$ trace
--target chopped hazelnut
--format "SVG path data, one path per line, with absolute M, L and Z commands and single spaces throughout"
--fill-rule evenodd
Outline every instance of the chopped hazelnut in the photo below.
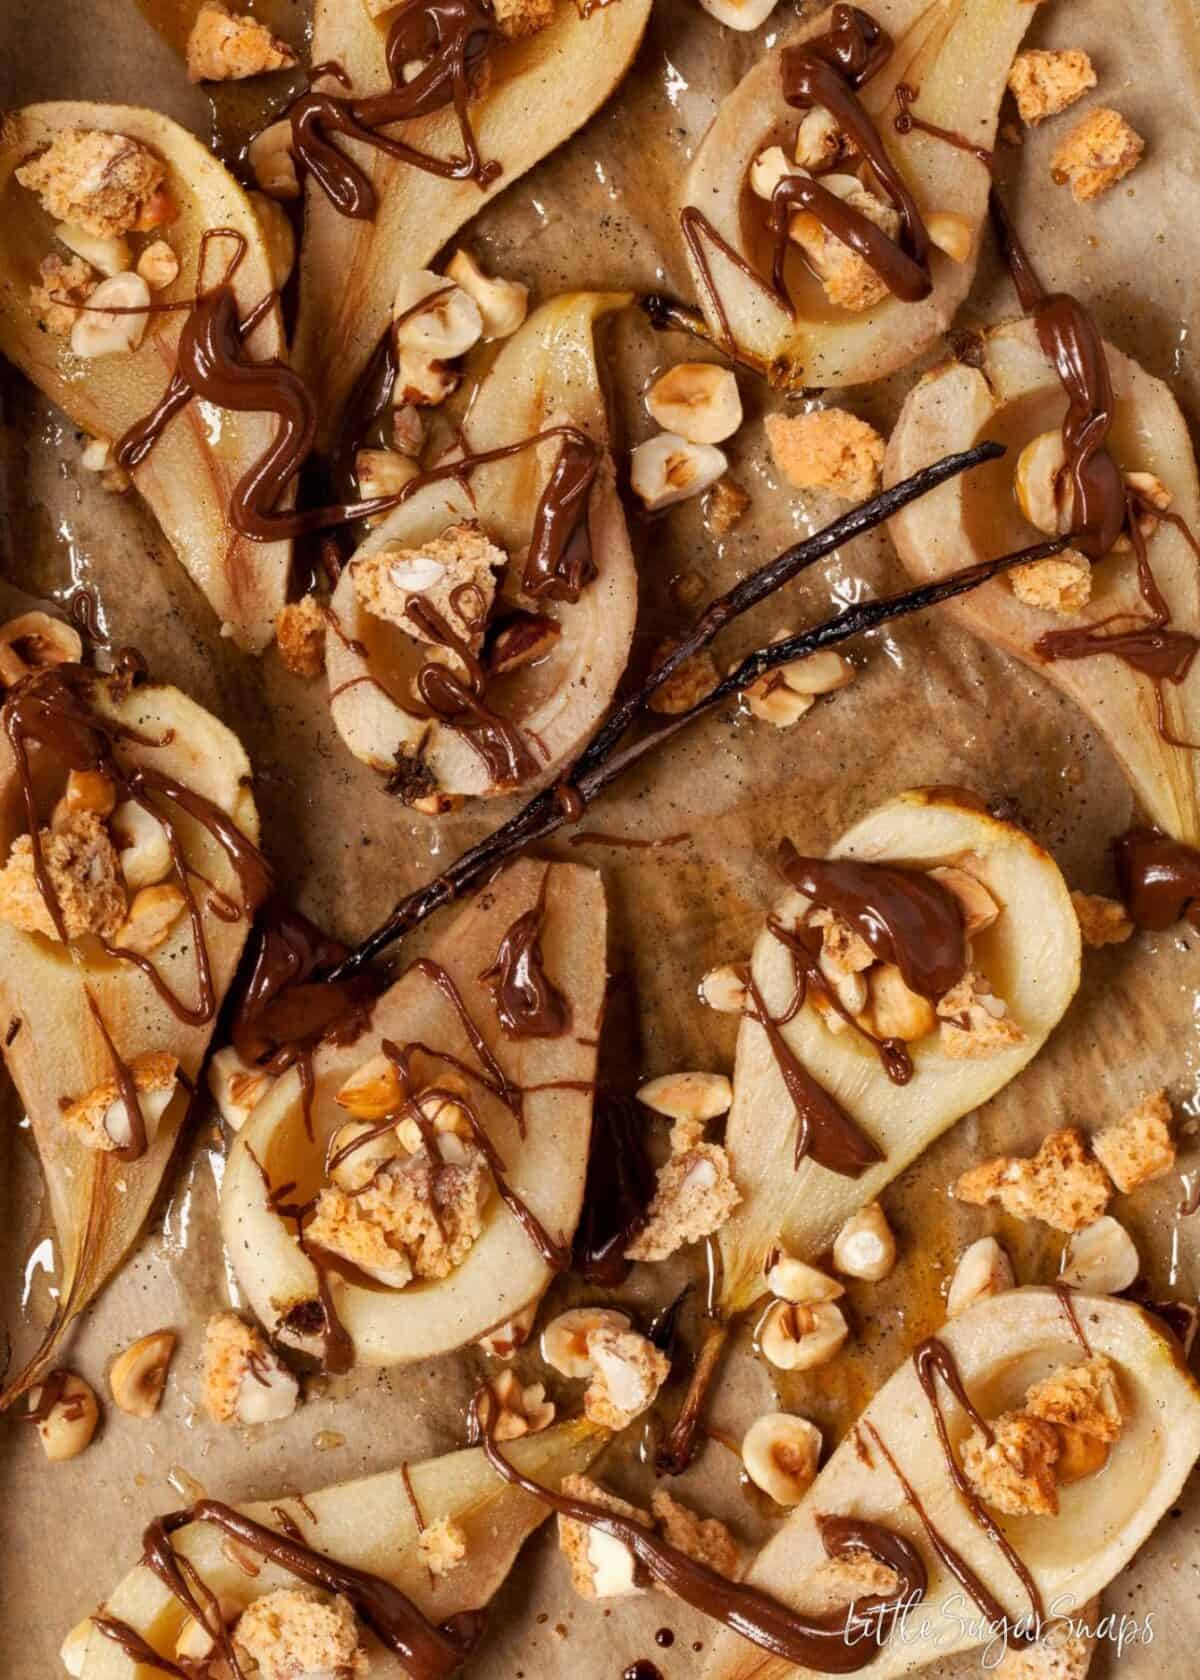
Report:
M 1016 1047 L 1025 1042 L 1025 1032 L 1007 1015 L 1005 1003 L 994 994 L 985 978 L 978 973 L 968 972 L 961 981 L 938 1001 L 936 1011 L 940 1021 L 939 1037 L 942 1051 L 949 1059 L 976 1059 L 993 1055 Z
M 61 1114 L 62 1123 L 87 1147 L 103 1151 L 115 1151 L 128 1146 L 132 1139 L 132 1128 L 119 1081 L 114 1075 L 103 1081 L 85 1096 L 67 1103 Z M 178 1076 L 178 1063 L 174 1056 L 166 1052 L 152 1052 L 134 1057 L 127 1066 L 137 1092 L 143 1121 L 149 1131 L 165 1111 L 175 1090 Z
M 1141 1268 L 1137 1249 L 1127 1229 L 1111 1215 L 1105 1215 L 1071 1236 L 1063 1252 L 1059 1276 L 1062 1283 L 1090 1294 L 1117 1294 L 1128 1289 L 1135 1283 Z
M 187 908 L 187 898 L 176 882 L 163 882 L 139 890 L 130 902 L 127 916 L 115 936 L 114 943 L 119 949 L 145 955 L 159 947 L 166 939 Z
M 1054 1465 L 1061 1451 L 1055 1427 L 1039 1418 L 1015 1411 L 1003 1414 L 991 1422 L 993 1438 L 990 1446 L 977 1428 L 964 1441 L 961 1451 L 962 1469 L 977 1494 L 986 1504 L 1006 1515 L 1058 1515 L 1058 1499 Z
M 613 1430 L 623 1429 L 650 1407 L 670 1373 L 670 1361 L 652 1342 L 634 1331 L 599 1326 L 588 1332 L 586 1347 L 593 1369 L 591 1380 L 584 1396 L 584 1412 L 590 1421 Z
M 99 1407 L 95 1393 L 86 1381 L 74 1373 L 66 1372 L 61 1394 L 56 1402 L 36 1425 L 39 1438 L 47 1459 L 53 1462 L 63 1462 L 78 1456 L 91 1442 L 99 1421 Z M 42 1397 L 41 1385 L 29 1390 L 29 1408 L 36 1412 Z
M 1102 896 L 1073 891 L 1070 896 L 1077 916 L 1084 945 L 1093 948 L 1124 942 L 1131 937 L 1134 927 L 1121 902 Z
M 464 1531 L 448 1517 L 443 1516 L 422 1528 L 418 1538 L 418 1549 L 423 1563 L 434 1578 L 440 1578 L 456 1569 L 466 1556 L 467 1540 Z
M 878 1202 L 873 1202 L 850 1217 L 842 1226 L 834 1240 L 832 1255 L 834 1269 L 842 1274 L 871 1282 L 881 1281 L 894 1269 L 897 1257 L 896 1239 Z
M 738 1572 L 740 1559 L 738 1546 L 726 1525 L 714 1518 L 702 1519 L 663 1489 L 659 1488 L 653 1494 L 651 1500 L 652 1512 L 666 1541 L 687 1556 L 724 1576 L 734 1579 Z
M 1086 558 L 1073 549 L 1067 549 L 1057 556 L 1012 567 L 1007 574 L 1012 593 L 1026 606 L 1067 615 L 1080 611 L 1090 601 L 1092 586 L 1092 568 Z
M 650 710 L 663 715 L 680 715 L 705 699 L 715 686 L 718 679 L 716 668 L 709 651 L 702 650 L 683 662 L 655 691 L 648 703 Z M 669 640 L 661 643 L 656 651 L 653 663 L 654 668 L 661 665 L 678 644 Z
M 841 1309 L 829 1298 L 797 1302 L 778 1298 L 768 1310 L 759 1325 L 758 1339 L 763 1356 L 773 1365 L 782 1370 L 810 1370 L 829 1362 L 840 1350 L 848 1335 L 848 1327 Z
M 1019 52 L 1008 75 L 1008 86 L 1014 95 L 1022 122 L 1035 127 L 1045 118 L 1059 114 L 1097 84 L 1097 77 L 1088 53 L 1074 49 L 1053 51 L 1034 49 Z
M 503 33 L 511 38 L 521 38 L 541 31 L 553 22 L 557 0 L 494 0 L 493 9 L 497 21 Z
M 19 615 L 0 625 L 0 686 L 11 686 L 33 670 L 80 660 L 82 656 L 82 643 L 78 632 L 71 626 L 43 612 L 35 611 Z
M 867 261 L 833 233 L 812 212 L 800 211 L 791 218 L 790 237 L 801 248 L 820 279 L 829 302 L 854 312 L 866 310 L 883 301 L 889 294 L 886 283 Z M 893 206 L 866 189 L 854 176 L 826 176 L 821 183 L 894 240 L 900 231 L 900 216 Z
M 143 250 L 136 265 L 137 271 L 153 292 L 167 288 L 177 279 L 180 269 L 178 257 L 168 241 L 160 240 L 152 243 Z
M 490 1176 L 482 1151 L 447 1135 L 439 1139 L 444 1159 L 436 1162 L 425 1150 L 408 1158 L 383 1164 L 363 1189 L 350 1194 L 333 1185 L 320 1191 L 314 1216 L 306 1228 L 307 1240 L 355 1265 L 389 1287 L 402 1288 L 414 1278 L 445 1278 L 463 1261 L 481 1232 L 483 1211 L 490 1189 Z
M 139 141 L 119 133 L 96 130 L 71 129 L 58 134 L 44 152 L 15 171 L 19 182 L 40 196 L 44 209 L 58 222 L 70 223 L 104 239 L 147 225 L 146 217 L 166 175 L 164 163 Z
M 276 634 L 281 660 L 288 671 L 301 678 L 310 679 L 319 676 L 324 667 L 327 619 L 324 607 L 314 595 L 306 595 L 281 607 L 276 620 Z
M 93 812 L 68 813 L 56 830 L 41 829 L 40 840 L 43 859 L 69 940 L 90 932 L 112 940 L 126 916 L 126 898 L 116 851 L 101 818 Z M 34 869 L 33 843 L 28 833 L 16 837 L 6 863 L 0 871 L 0 918 L 25 932 L 59 939 L 50 911 L 41 894 Z
M 966 1171 L 955 1183 L 952 1194 L 959 1200 L 979 1207 L 997 1201 L 1007 1213 L 1020 1218 L 1037 1218 L 1057 1229 L 1071 1234 L 1096 1221 L 1104 1212 L 1112 1191 L 1107 1175 L 1089 1153 L 1084 1135 L 1074 1127 L 1050 1132 L 1032 1158 L 998 1157 Z
M 87 301 L 99 282 L 90 265 L 77 257 L 65 261 L 53 253 L 43 259 L 40 267 L 41 281 L 32 286 L 30 292 L 31 307 L 40 324 L 49 332 L 64 337 L 69 335 L 80 314 L 79 305 Z
M 357 1680 L 369 1672 L 369 1659 L 361 1643 L 354 1611 L 347 1598 L 323 1596 L 310 1588 L 278 1588 L 253 1601 L 238 1619 L 234 1631 L 235 1641 L 255 1663 L 260 1680 L 308 1680 L 313 1677 L 337 1675 L 339 1680 Z
M 490 1427 L 491 1433 L 497 1441 L 516 1439 L 545 1430 L 555 1419 L 555 1405 L 546 1399 L 544 1386 L 541 1382 L 523 1387 L 512 1368 L 502 1371 L 488 1382 L 480 1392 L 478 1405 L 481 1421 L 488 1423 L 494 1405 L 497 1409 L 495 1421 Z
M 742 485 L 727 473 L 715 483 L 709 493 L 705 507 L 705 517 L 711 534 L 720 539 L 729 534 L 749 509 L 751 498 Z
M 206 1326 L 201 1400 L 208 1415 L 216 1422 L 264 1423 L 288 1417 L 295 1409 L 299 1391 L 295 1376 L 281 1363 L 259 1330 L 245 1323 L 236 1313 L 226 1311 L 211 1316 Z
M 863 500 L 878 489 L 885 447 L 884 440 L 872 426 L 852 414 L 834 407 L 794 416 L 770 414 L 763 421 L 774 462 L 789 485 L 799 489 L 826 489 L 847 500 Z
M 477 1345 L 482 1352 L 489 1357 L 501 1360 L 511 1360 L 518 1350 L 525 1345 L 534 1327 L 539 1303 L 535 1301 L 480 1338 Z
M 558 620 L 545 615 L 522 612 L 507 621 L 499 631 L 491 648 L 488 662 L 491 671 L 498 675 L 522 668 L 543 658 L 553 649 L 561 637 L 562 627 Z
M 1056 182 L 1069 184 L 1076 200 L 1083 203 L 1105 192 L 1134 169 L 1142 157 L 1146 143 L 1118 111 L 1098 106 L 1081 119 L 1058 147 L 1051 160 L 1051 172 Z
M 946 1298 L 946 1311 L 948 1319 L 957 1316 L 977 1303 L 1014 1287 L 1015 1280 L 1011 1262 L 1007 1254 L 994 1237 L 986 1236 L 972 1242 L 960 1257 L 949 1286 Z
M 209 1090 L 225 1123 L 234 1131 L 239 1130 L 275 1082 L 275 1078 L 264 1069 L 246 1063 L 231 1044 L 216 1052 L 210 1059 L 208 1070 Z
M 508 559 L 473 520 L 448 527 L 440 536 L 413 548 L 391 543 L 350 564 L 355 591 L 365 610 L 405 630 L 410 636 L 433 645 L 439 645 L 429 630 L 407 612 L 411 603 L 423 602 L 448 623 L 452 630 L 477 649 L 495 596 L 497 571 L 504 567 Z
M 114 1403 L 127 1414 L 143 1419 L 148 1418 L 157 1411 L 164 1391 L 169 1365 L 177 1340 L 175 1333 L 168 1330 L 161 1330 L 142 1337 L 128 1347 L 117 1358 L 109 1370 L 109 1384 Z
M 626 1250 L 627 1259 L 653 1261 L 663 1260 L 682 1247 L 712 1234 L 723 1225 L 742 1199 L 732 1179 L 728 1157 L 722 1146 L 701 1142 L 686 1151 L 674 1154 L 658 1171 L 654 1196 L 649 1207 L 646 1225 Z
M 590 1601 L 630 1595 L 641 1591 L 637 1562 L 632 1553 L 623 1543 L 584 1524 L 560 1515 L 558 1519 L 559 1545 L 568 1563 L 572 1587 L 582 1597 Z M 617 1497 L 585 1475 L 571 1474 L 563 1478 L 561 1489 L 566 1496 L 592 1504 L 651 1530 L 654 1525 L 650 1513 Z
M 1175 1163 L 1175 1150 L 1170 1131 L 1172 1111 L 1164 1089 L 1145 1096 L 1115 1124 L 1103 1129 L 1092 1137 L 1091 1148 L 1119 1191 L 1127 1193 L 1171 1171 Z
M 203 0 L 186 43 L 187 76 L 190 82 L 237 80 L 296 66 L 297 56 L 286 43 L 273 36 L 265 26 L 250 15 L 232 13 L 218 0 Z

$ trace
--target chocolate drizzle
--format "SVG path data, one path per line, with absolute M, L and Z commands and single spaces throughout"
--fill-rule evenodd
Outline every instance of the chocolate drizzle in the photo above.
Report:
M 1149 827 L 1133 827 L 1114 842 L 1115 863 L 1122 897 L 1131 920 L 1140 928 L 1162 932 L 1184 917 L 1195 927 L 1200 928 L 1200 850 Z
M 219 1500 L 203 1499 L 188 1509 L 155 1520 L 145 1532 L 143 1562 L 217 1639 L 228 1661 L 233 1653 L 232 1642 L 222 1624 L 214 1596 L 172 1545 L 170 1536 L 192 1521 L 213 1524 L 232 1539 L 308 1585 L 346 1598 L 360 1617 L 414 1680 L 449 1680 L 479 1642 L 484 1626 L 483 1611 L 463 1612 L 436 1626 L 425 1618 L 415 1604 L 392 1583 L 365 1570 L 336 1561 L 294 1537 L 278 1533 Z M 238 1676 L 243 1672 L 233 1656 L 231 1665 Z M 183 1672 L 168 1666 L 167 1673 Z
M 820 907 L 831 910 L 861 937 L 879 961 L 897 966 L 908 988 L 931 1000 L 937 1000 L 961 980 L 967 968 L 966 936 L 961 911 L 955 897 L 924 871 L 891 864 L 870 864 L 851 859 L 822 859 L 799 855 L 791 842 L 785 839 L 778 850 L 779 869 L 789 883 Z
M 389 31 L 385 50 L 391 86 L 383 93 L 362 97 L 309 90 L 294 102 L 288 112 L 295 158 L 339 213 L 351 219 L 373 220 L 378 203 L 369 175 L 331 138 L 337 135 L 375 149 L 400 162 L 449 180 L 470 180 L 485 188 L 502 173 L 499 162 L 483 160 L 467 109 L 474 89 L 483 75 L 494 43 L 503 37 L 491 8 L 480 0 L 404 0 Z M 427 116 L 452 106 L 458 121 L 464 154 L 442 159 L 382 131 L 392 125 Z M 323 74 L 346 81 L 338 66 L 314 66 L 313 81 Z M 405 80 L 405 67 L 415 61 L 422 66 L 411 80 Z
M 122 1106 L 127 1116 L 130 1135 L 128 1144 L 118 1147 L 115 1152 L 119 1159 L 128 1162 L 139 1160 L 145 1153 L 147 1148 L 147 1131 L 135 1079 L 131 1070 L 120 1055 L 98 1005 L 90 989 L 84 987 L 86 1000 L 109 1057 Z
M 978 1410 L 967 1392 L 950 1348 L 937 1337 L 929 1337 L 917 1346 L 912 1357 L 919 1383 L 932 1411 L 939 1442 L 949 1472 L 959 1494 L 975 1522 L 999 1549 L 1025 1590 L 1035 1619 L 1041 1620 L 1046 1614 L 1042 1596 L 1030 1571 L 976 1494 L 960 1466 L 949 1438 L 937 1384 L 939 1376 L 989 1447 L 995 1438 L 991 1426 Z
M 907 135 L 915 130 L 937 139 L 972 156 L 991 172 L 994 162 L 994 154 L 990 149 L 973 142 L 963 134 L 932 123 L 917 115 L 912 108 L 921 90 L 901 81 L 895 88 L 895 96 L 899 109 L 892 125 L 897 133 Z
M 882 1526 L 858 1517 L 823 1516 L 817 1519 L 825 1552 L 832 1558 L 847 1560 L 866 1554 L 895 1572 L 900 1582 L 894 1595 L 861 1598 L 853 1607 L 820 1615 L 804 1615 L 747 1583 L 732 1581 L 682 1552 L 638 1522 L 590 1502 L 555 1492 L 524 1475 L 502 1454 L 490 1432 L 490 1415 L 481 1421 L 481 1444 L 491 1466 L 503 1480 L 542 1501 L 560 1516 L 582 1524 L 625 1545 L 656 1582 L 687 1603 L 765 1651 L 792 1664 L 824 1673 L 849 1674 L 867 1667 L 879 1652 L 874 1638 L 862 1638 L 861 1621 L 878 1619 L 922 1599 L 928 1576 L 920 1554 L 904 1537 Z
M 847 1009 L 820 967 L 821 936 L 819 930 L 799 926 L 789 929 L 772 913 L 767 920 L 767 931 L 787 949 L 793 962 L 794 981 L 801 1003 L 809 987 L 815 987 L 826 1001 L 826 1006 L 837 1014 L 853 1032 L 871 1044 L 889 1078 L 897 1085 L 906 1084 L 914 1074 L 913 1062 L 905 1042 L 897 1038 L 880 1039 L 869 1027 L 864 1016 L 854 1015 Z
M 571 1010 L 567 999 L 546 974 L 541 944 L 549 870 L 547 866 L 535 905 L 521 914 L 503 936 L 494 963 L 482 972 L 480 980 L 494 982 L 493 992 L 498 1019 L 505 1032 L 515 1038 L 543 1038 L 563 1036 L 570 1028 Z

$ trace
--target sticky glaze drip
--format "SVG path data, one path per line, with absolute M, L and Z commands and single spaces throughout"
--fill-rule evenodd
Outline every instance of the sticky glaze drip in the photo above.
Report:
M 802 1615 L 749 1584 L 732 1581 L 677 1549 L 638 1522 L 594 1504 L 553 1491 L 524 1475 L 502 1454 L 490 1432 L 490 1415 L 480 1422 L 477 1402 L 473 1410 L 481 1431 L 481 1444 L 491 1466 L 503 1480 L 542 1501 L 560 1516 L 582 1524 L 625 1545 L 655 1581 L 677 1597 L 769 1653 L 788 1662 L 824 1673 L 849 1674 L 866 1667 L 879 1652 L 873 1639 L 863 1639 L 853 1632 L 848 1609 L 823 1615 Z M 854 1619 L 878 1618 L 920 1600 L 927 1586 L 927 1571 L 918 1553 L 904 1537 L 865 1519 L 831 1516 L 817 1518 L 827 1556 L 845 1561 L 865 1553 L 895 1572 L 900 1582 L 894 1595 L 865 1597 L 854 1606 Z
M 569 1001 L 550 979 L 545 968 L 541 939 L 544 922 L 549 871 L 547 866 L 535 905 L 520 915 L 503 935 L 495 960 L 479 977 L 482 982 L 491 982 L 498 1020 L 506 1033 L 515 1038 L 544 1038 L 561 1036 L 569 1030 L 572 1017 Z

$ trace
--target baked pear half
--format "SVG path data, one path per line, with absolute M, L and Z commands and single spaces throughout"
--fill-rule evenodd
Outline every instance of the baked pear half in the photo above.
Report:
M 906 792 L 865 816 L 832 847 L 831 859 L 902 867 L 934 880 L 960 899 L 968 953 L 964 978 L 937 1002 L 911 991 L 895 964 L 870 960 L 872 953 L 797 889 L 778 902 L 752 954 L 751 974 L 773 1026 L 770 1035 L 748 1007 L 739 1032 L 726 1149 L 743 1202 L 720 1232 L 725 1308 L 741 1311 L 761 1294 L 764 1258 L 776 1247 L 809 1261 L 826 1249 L 847 1217 L 870 1201 L 952 1122 L 991 1098 L 1035 1056 L 1069 1005 L 1080 980 L 1080 934 L 1068 890 L 1055 862 L 1023 830 L 991 816 L 972 794 L 932 788 Z M 788 1057 L 835 1103 L 857 1135 L 846 1170 L 832 1170 L 809 1153 L 797 1161 L 798 1114 Z M 787 1019 L 797 993 L 797 975 L 788 934 L 807 937 L 826 979 L 805 987 L 803 1004 Z M 906 1083 L 891 1076 L 877 1041 L 903 1052 L 912 1068 Z
M 615 477 L 594 335 L 601 317 L 627 304 L 628 294 L 575 293 L 545 303 L 505 344 L 471 401 L 461 439 L 467 456 L 505 449 L 547 433 L 545 440 L 473 469 L 467 482 L 448 476 L 417 487 L 356 550 L 334 593 L 326 659 L 334 724 L 354 755 L 383 773 L 397 774 L 400 794 L 409 798 L 443 794 L 487 797 L 547 781 L 591 733 L 606 711 L 628 658 L 637 610 L 636 571 Z M 574 598 L 526 594 L 523 577 L 541 497 L 549 494 L 566 449 L 577 449 L 571 430 L 595 451 L 595 474 L 575 508 L 592 571 Z M 417 690 L 418 676 L 431 662 L 462 671 L 454 641 L 438 643 L 407 615 L 420 603 L 435 604 L 443 627 L 479 660 L 483 707 L 456 719 L 432 714 Z M 489 733 L 485 712 L 503 721 Z
M 317 394 L 324 439 L 333 436 L 347 397 L 390 321 L 399 278 L 406 271 L 429 267 L 436 254 L 481 207 L 568 138 L 606 102 L 630 67 L 649 18 L 652 0 L 620 0 L 582 12 L 569 0 L 531 9 L 552 16 L 548 25 L 520 39 L 497 42 L 488 55 L 491 78 L 469 105 L 469 121 L 481 159 L 499 167 L 491 180 L 447 179 L 355 142 L 347 147 L 370 180 L 376 200 L 373 220 L 341 215 L 314 180 L 308 183 L 295 354 L 298 366 Z M 310 62 L 339 64 L 348 76 L 350 92 L 371 96 L 389 87 L 387 40 L 396 11 L 378 4 L 349 6 L 341 0 L 316 0 Z M 437 157 L 461 156 L 464 148 L 454 110 L 446 108 L 389 128 L 388 134 Z
M 198 292 L 203 234 L 220 228 L 236 235 L 210 241 L 203 280 L 212 285 L 242 248 L 232 280 L 243 318 L 274 291 L 271 262 L 255 210 L 240 186 L 204 145 L 172 120 L 140 107 L 56 101 L 8 113 L 0 130 L 0 209 L 6 233 L 0 253 L 0 350 L 89 437 L 111 446 L 158 405 L 176 367 L 176 348 L 186 309 L 175 307 Z M 225 632 L 248 650 L 259 653 L 272 639 L 276 614 L 285 598 L 291 543 L 255 544 L 232 529 L 228 511 L 235 485 L 272 443 L 277 422 L 271 414 L 223 412 L 217 426 L 194 401 L 168 427 L 131 476 L 186 570 L 213 607 Z M 280 310 L 272 305 L 246 342 L 263 358 L 286 354 Z
M 273 1502 L 239 1505 L 235 1511 L 286 1540 L 299 1540 L 336 1565 L 364 1572 L 402 1593 L 434 1628 L 483 1609 L 503 1583 L 525 1539 L 546 1519 L 548 1507 L 528 1494 L 498 1481 L 479 1448 L 470 1448 Z M 255 1618 L 239 1620 L 250 1606 L 282 1591 L 306 1590 L 306 1583 L 279 1563 L 263 1558 L 212 1521 L 192 1521 L 174 1532 L 171 1544 L 218 1601 L 233 1638 L 253 1643 Z M 187 1608 L 151 1570 L 140 1564 L 124 1577 L 97 1613 L 134 1631 L 153 1652 L 172 1662 L 212 1652 Z M 506 1449 L 525 1474 L 556 1489 L 566 1476 L 584 1472 L 607 1440 L 606 1432 L 581 1420 L 553 1426 L 509 1444 Z M 135 1670 L 121 1644 L 88 1620 L 70 1636 L 83 1664 L 70 1670 L 87 1680 L 122 1680 Z M 361 1617 L 347 1618 L 338 1631 L 367 1653 L 372 1677 L 401 1677 L 410 1672 Z M 421 1533 L 451 1534 L 460 1559 L 444 1573 L 434 1573 L 420 1541 Z M 279 1601 L 281 1634 L 296 1631 L 297 1604 Z M 311 1594 L 311 1602 L 330 1605 L 333 1593 Z
M 1088 1603 L 1126 1565 L 1172 1505 L 1200 1450 L 1200 1393 L 1163 1321 L 1120 1299 L 1076 1297 L 1071 1302 L 1088 1349 L 1076 1337 L 1063 1300 L 1053 1289 L 1023 1288 L 992 1297 L 947 1324 L 937 1338 L 982 1422 L 1028 1441 L 1039 1482 L 1000 1491 L 978 1427 L 936 1374 L 932 1377 L 954 1459 L 981 1511 L 1026 1571 L 1048 1613 L 1081 1618 Z M 867 1616 L 850 1637 L 882 1645 L 861 1672 L 886 1680 L 991 1641 L 992 1611 L 977 1609 L 972 1588 L 953 1577 L 932 1536 L 959 1557 L 1004 1616 L 1030 1627 L 1031 1603 L 1010 1558 L 974 1516 L 952 1477 L 915 1359 L 909 1358 L 880 1390 L 780 1530 L 759 1553 L 745 1580 L 801 1610 L 834 1608 L 823 1590 L 821 1520 L 845 1515 L 881 1525 L 911 1542 L 926 1568 L 927 1588 L 898 1631 Z M 771 1680 L 807 1675 L 722 1630 L 705 1671 L 706 1680 Z M 1064 1403 L 1086 1429 L 1065 1424 Z M 1087 1453 L 1072 1458 L 1069 1449 L 1083 1443 Z
M 841 387 L 871 382 L 911 363 L 947 328 L 970 288 L 977 262 L 990 182 L 986 161 L 918 127 L 897 133 L 898 85 L 913 91 L 913 114 L 961 138 L 965 146 L 991 151 L 1009 69 L 1032 14 L 1023 0 L 874 0 L 866 11 L 893 39 L 893 52 L 856 92 L 899 176 L 909 190 L 932 238 L 928 296 L 909 302 L 862 277 L 866 291 L 853 287 L 846 245 L 836 239 L 796 241 L 806 216 L 795 217 L 783 277 L 788 302 L 772 290 L 773 238 L 769 227 L 770 189 L 781 173 L 812 173 L 880 225 L 889 217 L 869 168 L 845 148 L 819 106 L 807 114 L 784 100 L 783 53 L 830 30 L 828 11 L 764 55 L 722 103 L 685 179 L 684 220 L 694 219 L 687 244 L 698 300 L 717 343 L 733 339 L 737 355 L 785 387 Z
M 889 526 L 898 551 L 912 577 L 922 581 L 1040 540 L 1029 512 L 1052 530 L 1055 510 L 1048 489 L 1067 399 L 1032 320 L 1022 318 L 979 335 L 970 362 L 952 362 L 932 371 L 910 393 L 891 436 L 883 468 L 886 484 L 984 434 L 1008 445 L 1007 455 L 897 515 Z M 1044 633 L 1104 625 L 1116 632 L 1146 621 L 1148 608 L 1139 588 L 1137 557 L 1126 535 L 1119 546 L 1090 568 L 1081 556 L 1021 570 L 950 606 L 971 631 L 1029 663 L 1074 700 L 1108 741 L 1152 822 L 1176 838 L 1193 844 L 1200 840 L 1200 816 L 1194 752 L 1181 743 L 1200 740 L 1200 671 L 1192 668 L 1178 681 L 1156 681 L 1117 656 L 1045 659 L 1037 644 Z M 1200 483 L 1187 424 L 1168 386 L 1109 344 L 1104 345 L 1116 405 L 1108 447 L 1130 486 L 1149 492 L 1142 516 L 1147 562 L 1170 613 L 1171 627 L 1195 635 L 1200 629 L 1200 576 L 1188 533 L 1200 532 Z M 1160 503 L 1187 528 L 1156 517 L 1151 503 Z
M 600 876 L 581 866 L 518 861 L 477 897 L 434 945 L 377 1001 L 367 1029 L 352 1045 L 323 1045 L 313 1057 L 309 1139 L 300 1070 L 287 1074 L 260 1103 L 234 1142 L 222 1191 L 223 1238 L 246 1299 L 269 1332 L 308 1351 L 319 1351 L 331 1328 L 321 1306 L 323 1288 L 361 1364 L 393 1365 L 431 1357 L 471 1343 L 534 1303 L 566 1262 L 581 1209 L 592 1114 L 597 1035 L 605 987 L 605 903 Z M 547 1013 L 513 1030 L 511 984 L 522 975 L 547 1002 Z M 289 1213 L 271 1193 L 285 1186 Z M 312 1210 L 298 1221 L 295 1206 L 309 1202 Z
M 4 1055 L 31 1122 L 61 1253 L 60 1309 L 37 1359 L 8 1383 L 4 1404 L 25 1391 L 69 1324 L 115 1271 L 139 1234 L 167 1168 L 211 1034 L 245 942 L 258 893 L 257 816 L 246 753 L 228 728 L 173 687 L 120 681 L 62 666 L 28 676 L 9 696 L 2 715 L 9 734 L 0 750 L 0 1008 L 6 1027 Z M 112 756 L 99 770 L 72 770 L 69 755 L 93 736 L 76 734 L 59 707 L 93 719 Z M 33 803 L 41 856 L 69 936 L 64 943 L 38 884 L 25 792 Z M 44 745 L 22 733 L 24 719 L 40 720 L 28 698 L 34 688 L 63 730 L 43 727 Z M 65 696 L 40 684 L 72 669 L 81 676 Z M 27 783 L 19 774 L 10 743 L 14 727 L 30 763 Z

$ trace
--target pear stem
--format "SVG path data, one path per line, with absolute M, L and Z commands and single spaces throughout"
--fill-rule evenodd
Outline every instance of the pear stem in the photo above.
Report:
M 322 978 L 336 982 L 350 977 L 437 910 L 456 900 L 513 856 L 578 817 L 597 795 L 640 759 L 771 670 L 867 631 L 973 590 L 1005 570 L 1059 553 L 1070 541 L 1064 536 L 950 574 L 941 580 L 892 595 L 847 606 L 831 618 L 792 637 L 752 652 L 698 704 L 618 752 L 630 725 L 647 709 L 651 697 L 681 665 L 709 646 L 723 628 L 805 570 L 848 541 L 885 522 L 906 505 L 962 472 L 1005 453 L 1001 445 L 986 441 L 969 450 L 945 457 L 857 507 L 819 532 L 788 549 L 710 604 L 693 629 L 612 713 L 571 768 L 490 835 L 464 853 L 435 878 L 400 900 L 386 920 Z
M 691 1463 L 697 1450 L 697 1438 L 705 1402 L 729 1336 L 730 1324 L 724 1321 L 710 1321 L 693 1369 L 682 1405 L 671 1428 L 658 1448 L 655 1459 L 657 1471 L 671 1476 L 682 1474 Z

